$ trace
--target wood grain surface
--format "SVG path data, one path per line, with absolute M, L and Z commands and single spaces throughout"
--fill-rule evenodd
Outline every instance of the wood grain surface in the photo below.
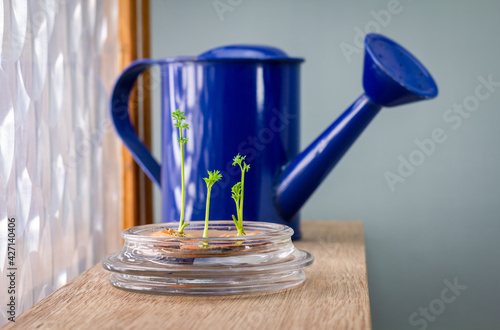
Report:
M 295 243 L 298 248 L 312 252 L 315 257 L 314 264 L 305 270 L 307 279 L 301 286 L 274 293 L 234 296 L 163 296 L 134 293 L 120 290 L 111 286 L 108 281 L 110 273 L 104 270 L 99 263 L 16 318 L 15 323 L 10 322 L 5 329 L 151 329 L 366 329 L 371 327 L 365 251 L 362 223 L 342 221 L 302 221 L 303 238 Z

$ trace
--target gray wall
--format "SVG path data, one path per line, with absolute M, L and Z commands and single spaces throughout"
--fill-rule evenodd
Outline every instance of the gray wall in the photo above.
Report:
M 488 97 L 474 105 L 476 88 L 480 85 L 479 76 L 500 83 L 500 1 L 419 1 L 401 0 L 389 19 L 385 15 L 383 24 L 377 22 L 371 12 L 386 11 L 394 1 L 293 1 L 219 0 L 231 8 L 219 17 L 211 0 L 171 1 L 151 0 L 152 54 L 156 58 L 184 55 L 195 55 L 213 47 L 233 43 L 257 43 L 277 46 L 291 55 L 306 57 L 306 62 L 302 68 L 302 147 L 306 146 L 362 92 L 361 81 L 363 56 L 361 52 L 345 56 L 340 47 L 355 46 L 356 29 L 376 28 L 413 52 L 432 73 L 441 90 L 437 99 L 382 111 L 306 205 L 302 213 L 304 219 L 359 219 L 364 222 L 372 319 L 375 328 L 424 329 L 424 321 L 429 328 L 500 327 L 500 257 L 500 200 L 500 137 L 498 126 L 500 122 L 500 86 L 493 86 Z M 447 140 L 436 145 L 414 170 L 391 188 L 385 177 L 388 171 L 398 175 L 399 158 L 418 157 L 415 140 L 430 139 L 435 128 L 443 130 Z M 465 110 L 465 117 L 459 122 L 452 109 L 465 103 L 472 112 Z M 458 291 L 444 290 L 455 281 L 459 284 Z M 160 219 L 160 208 L 157 202 L 156 219 Z M 429 309 L 427 319 L 423 307 Z M 160 153 L 157 142 L 154 151 Z M 413 314 L 413 325 L 408 318 Z

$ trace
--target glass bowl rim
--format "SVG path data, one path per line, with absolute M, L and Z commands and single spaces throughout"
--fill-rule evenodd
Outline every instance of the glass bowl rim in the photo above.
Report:
M 154 229 L 159 230 L 166 228 L 172 228 L 177 229 L 179 222 L 168 222 L 144 225 L 136 226 L 123 230 L 121 236 L 126 241 L 140 241 L 145 242 L 150 241 L 176 243 L 174 242 L 203 241 L 209 242 L 216 241 L 221 243 L 225 242 L 242 241 L 254 241 L 274 239 L 280 238 L 285 239 L 290 239 L 294 232 L 293 229 L 286 225 L 268 222 L 258 221 L 243 221 L 245 231 L 259 231 L 266 230 L 259 234 L 251 235 L 224 237 L 167 237 L 146 235 L 139 233 Z M 213 226 L 229 226 L 232 230 L 236 231 L 236 227 L 233 220 L 209 220 L 209 229 Z M 188 231 L 195 226 L 197 230 L 203 230 L 206 221 L 187 221 L 191 224 L 184 229 Z

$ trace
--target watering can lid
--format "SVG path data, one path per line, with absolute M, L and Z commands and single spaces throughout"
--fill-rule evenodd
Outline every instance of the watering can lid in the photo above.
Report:
M 168 62 L 187 61 L 226 61 L 230 60 L 241 61 L 276 61 L 299 62 L 305 61 L 301 58 L 289 57 L 285 52 L 277 48 L 263 45 L 228 45 L 226 46 L 216 47 L 205 52 L 196 57 L 185 57 L 185 56 L 168 59 Z

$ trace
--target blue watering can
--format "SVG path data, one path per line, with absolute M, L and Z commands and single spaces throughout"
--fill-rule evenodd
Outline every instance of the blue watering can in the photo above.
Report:
M 196 57 L 180 57 L 157 60 L 144 59 L 133 62 L 119 77 L 112 93 L 111 112 L 113 123 L 119 135 L 143 170 L 162 189 L 163 221 L 174 221 L 179 219 L 182 198 L 181 189 L 180 149 L 177 143 L 178 131 L 173 126 L 172 114 L 177 108 L 185 112 L 190 129 L 184 134 L 190 140 L 185 146 L 185 220 L 203 220 L 205 215 L 206 185 L 202 178 L 207 176 L 207 170 L 220 170 L 224 178 L 212 188 L 210 219 L 231 220 L 236 211 L 230 188 L 240 180 L 240 168 L 232 165 L 232 158 L 239 152 L 252 167 L 246 175 L 243 220 L 276 222 L 291 226 L 295 231 L 294 239 L 300 237 L 299 210 L 383 106 L 389 107 L 435 97 L 438 92 L 437 85 L 425 67 L 408 51 L 390 39 L 378 34 L 368 34 L 365 39 L 365 53 L 363 81 L 364 93 L 306 149 L 299 154 L 300 90 L 300 65 L 304 59 L 290 57 L 280 49 L 264 46 L 235 45 L 212 49 Z M 160 166 L 136 135 L 128 114 L 129 95 L 137 76 L 153 65 L 159 65 L 161 72 L 162 124 L 162 165 Z

